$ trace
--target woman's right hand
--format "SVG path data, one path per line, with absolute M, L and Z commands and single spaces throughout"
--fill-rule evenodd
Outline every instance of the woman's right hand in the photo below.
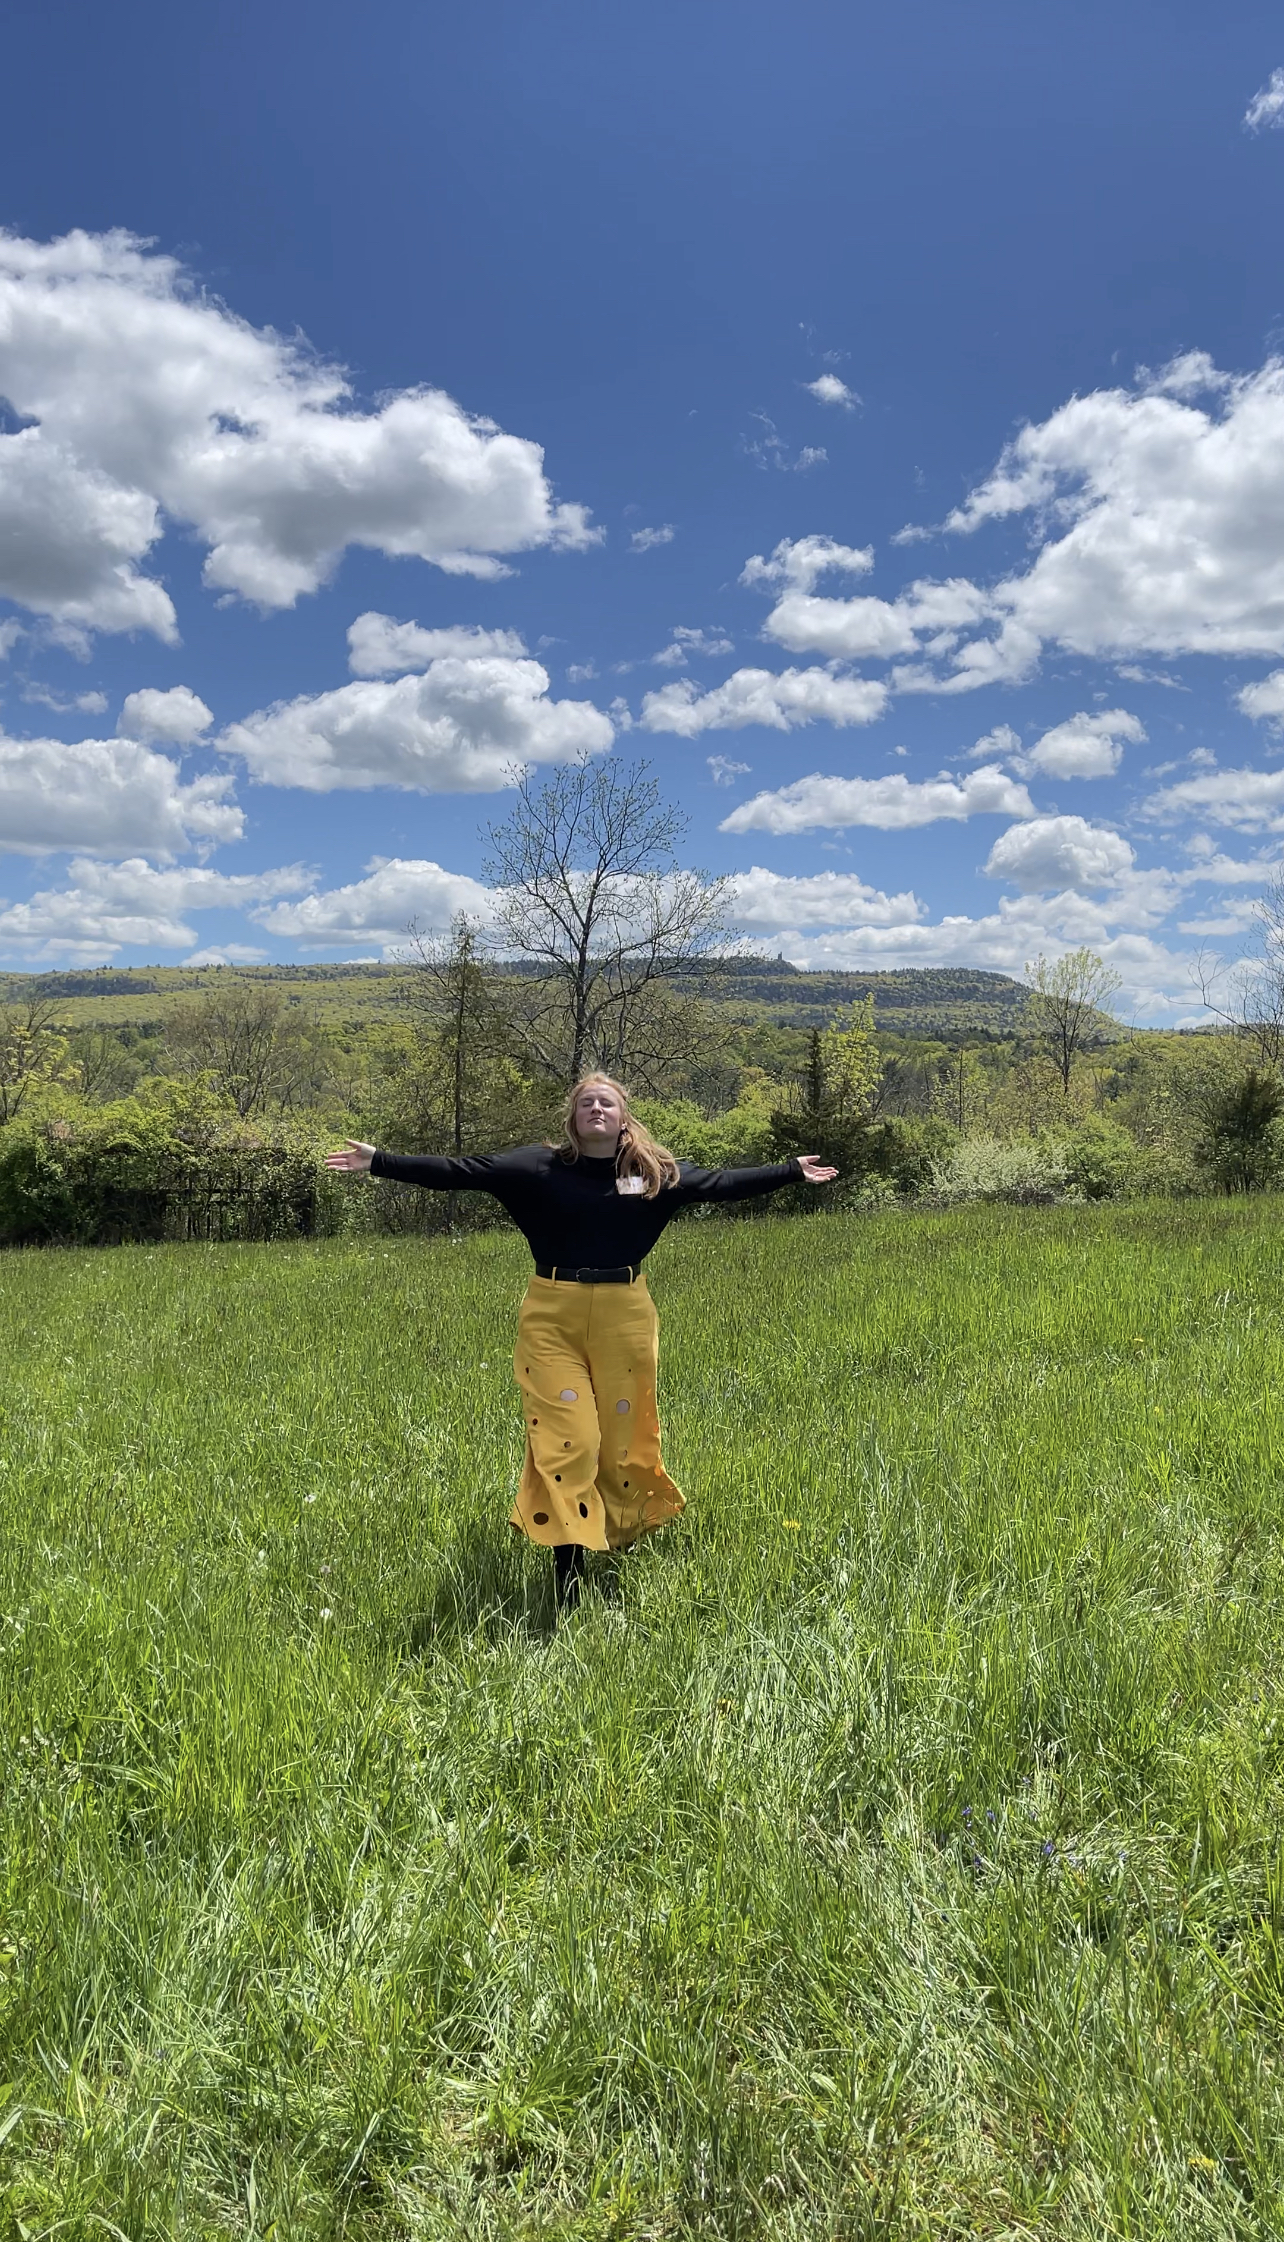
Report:
M 365 1173 L 369 1171 L 375 1150 L 374 1146 L 354 1140 L 345 1140 L 345 1150 L 332 1152 L 326 1156 L 325 1165 L 328 1170 L 347 1173 Z

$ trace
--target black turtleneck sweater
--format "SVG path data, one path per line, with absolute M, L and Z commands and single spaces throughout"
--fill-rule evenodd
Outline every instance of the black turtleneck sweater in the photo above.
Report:
M 536 1144 L 499 1154 L 457 1157 L 374 1153 L 370 1174 L 441 1190 L 472 1189 L 489 1193 L 501 1203 L 526 1238 L 537 1263 L 565 1267 L 615 1268 L 639 1264 L 680 1209 L 693 1204 L 735 1201 L 777 1189 L 801 1177 L 798 1160 L 755 1168 L 707 1170 L 680 1162 L 680 1180 L 652 1198 L 617 1191 L 614 1157 L 580 1157 L 569 1163 L 553 1147 Z

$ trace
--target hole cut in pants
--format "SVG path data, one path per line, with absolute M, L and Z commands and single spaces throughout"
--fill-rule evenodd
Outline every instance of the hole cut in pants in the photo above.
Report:
M 659 1322 L 644 1277 L 629 1285 L 588 1285 L 532 1277 L 519 1314 L 514 1367 L 522 1393 L 527 1438 L 523 1472 L 510 1523 L 543 1547 L 574 1542 L 596 1550 L 617 1549 L 682 1512 L 685 1500 L 661 1463 L 656 1387 Z

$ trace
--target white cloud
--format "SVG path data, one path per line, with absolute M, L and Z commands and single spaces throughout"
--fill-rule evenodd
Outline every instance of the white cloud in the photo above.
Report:
M 897 926 L 918 922 L 924 909 L 912 891 L 890 896 L 868 885 L 856 875 L 830 872 L 806 876 L 781 875 L 756 866 L 732 880 L 732 911 L 738 925 L 753 931 L 793 929 L 812 927 Z
M 1274 726 L 1284 724 L 1284 670 L 1275 670 L 1265 677 L 1241 689 L 1234 698 L 1240 710 L 1254 720 L 1265 721 Z
M 992 761 L 1004 756 L 1010 760 L 1021 752 L 1021 737 L 1011 726 L 1000 724 L 978 738 L 966 752 L 966 759 Z
M 705 759 L 712 778 L 714 785 L 732 785 L 736 777 L 747 774 L 750 770 L 751 766 L 721 755 L 711 755 Z
M 97 688 L 64 698 L 41 683 L 29 680 L 21 689 L 21 698 L 27 704 L 45 706 L 58 713 L 103 714 L 108 706 L 107 695 Z
M 383 676 L 423 670 L 431 661 L 443 657 L 467 657 L 491 655 L 519 658 L 526 654 L 525 643 L 517 631 L 470 626 L 425 628 L 414 622 L 400 623 L 378 611 L 366 611 L 348 627 L 349 668 L 356 676 Z
M 15 644 L 25 635 L 23 627 L 14 617 L 0 622 L 0 661 L 8 658 Z
M 676 533 L 673 525 L 666 524 L 656 527 L 642 527 L 632 533 L 630 539 L 631 549 L 635 552 L 644 552 L 672 542 Z
M 366 868 L 367 876 L 360 881 L 309 896 L 298 902 L 280 903 L 255 911 L 254 918 L 273 934 L 289 936 L 317 948 L 376 941 L 392 951 L 404 945 L 411 921 L 425 931 L 445 928 L 459 912 L 486 922 L 494 911 L 493 895 L 484 885 L 464 875 L 452 873 L 431 861 L 375 858 Z
M 58 960 L 89 964 L 109 959 L 124 947 L 188 950 L 197 939 L 186 915 L 210 909 L 239 908 L 308 886 L 308 874 L 300 867 L 286 867 L 254 875 L 228 876 L 200 866 L 161 870 L 138 858 L 112 865 L 77 857 L 67 868 L 68 886 L 38 892 L 28 902 L 0 907 L 0 950 L 30 963 Z
M 749 416 L 758 426 L 760 434 L 741 436 L 740 451 L 763 470 L 771 468 L 788 472 L 805 473 L 814 467 L 827 462 L 827 452 L 823 447 L 805 446 L 791 460 L 787 446 L 769 415 L 755 411 Z
M 1147 735 L 1139 719 L 1124 710 L 1116 709 L 1097 713 L 1079 712 L 1044 733 L 1031 749 L 1023 753 L 1008 749 L 1013 765 L 1024 777 L 1035 774 L 1064 779 L 1110 777 L 1119 768 L 1123 742 L 1145 742 Z
M 233 841 L 242 837 L 244 817 L 231 797 L 233 782 L 229 775 L 206 775 L 184 784 L 178 767 L 169 757 L 134 741 L 89 739 L 70 744 L 50 739 L 18 740 L 0 734 L 0 849 L 30 855 L 72 849 L 107 856 L 128 856 L 141 851 L 163 858 L 181 854 L 196 844 Z
M 123 704 L 116 729 L 121 736 L 140 740 L 161 739 L 183 746 L 190 746 L 200 739 L 213 722 L 212 711 L 189 687 L 179 686 L 167 690 L 144 688 L 129 694 Z
M 859 396 L 840 379 L 831 373 L 825 373 L 812 382 L 803 385 L 811 395 L 821 403 L 851 411 L 856 409 L 861 403 Z
M 1122 1017 L 1177 1018 L 1191 1014 L 1195 989 L 1195 953 L 1170 948 L 1143 931 L 1119 931 L 1107 897 L 1099 901 L 1068 891 L 1054 896 L 1003 897 L 996 913 L 975 917 L 961 914 L 930 923 L 787 932 L 773 938 L 772 945 L 798 966 L 815 970 L 851 970 L 957 964 L 982 967 L 1024 978 L 1025 961 L 1040 952 L 1053 956 L 1085 944 L 1121 973 L 1124 985 L 1117 1005 Z
M 873 547 L 855 548 L 842 545 L 823 535 L 813 535 L 800 539 L 779 541 L 769 560 L 758 554 L 748 559 L 738 581 L 749 588 L 774 588 L 782 586 L 806 592 L 826 573 L 863 574 L 871 570 L 874 563 Z
M 702 694 L 690 680 L 677 681 L 645 695 L 638 723 L 643 729 L 691 738 L 709 729 L 736 729 L 756 724 L 788 732 L 818 720 L 844 727 L 869 723 L 881 714 L 888 696 L 882 683 L 855 677 L 837 677 L 824 667 L 778 673 L 746 667 L 733 673 L 723 684 Z
M 179 962 L 186 967 L 206 967 L 222 965 L 247 965 L 265 962 L 268 957 L 268 951 L 254 946 L 232 942 L 225 944 L 208 946 L 194 952 Z
M 959 781 L 945 776 L 927 782 L 912 782 L 899 772 L 872 779 L 829 777 L 814 773 L 777 791 L 760 793 L 723 820 L 720 831 L 760 830 L 785 835 L 822 827 L 868 826 L 888 830 L 917 827 L 941 820 L 963 820 L 975 815 L 1034 816 L 1034 807 L 1025 788 L 993 764 L 972 771 Z
M 722 656 L 734 651 L 734 643 L 730 638 L 699 628 L 675 626 L 672 642 L 651 658 L 653 665 L 669 667 L 683 667 L 690 657 L 711 658 Z
M 566 680 L 573 684 L 591 681 L 599 674 L 594 663 L 591 659 L 585 662 L 569 664 L 566 669 Z
M 539 446 L 469 414 L 441 391 L 420 387 L 395 392 L 369 413 L 355 408 L 344 373 L 270 330 L 257 330 L 196 289 L 176 262 L 122 231 L 95 236 L 78 231 L 46 244 L 0 232 L 0 392 L 31 425 L 0 437 L 0 501 L 7 521 L 0 592 L 75 629 L 148 630 L 171 642 L 177 634 L 173 606 L 162 585 L 139 570 L 162 530 L 162 514 L 191 527 L 207 549 L 204 578 L 210 587 L 270 607 L 287 607 L 325 581 L 348 544 L 430 561 L 449 572 L 491 577 L 506 572 L 498 556 L 540 546 L 582 547 L 597 540 L 580 507 L 554 504 Z
M 436 659 L 423 674 L 354 683 L 314 697 L 303 696 L 252 715 L 224 731 L 218 744 L 227 753 L 241 758 L 258 781 L 315 791 L 390 786 L 426 792 L 484 791 L 512 784 L 514 768 L 531 763 L 567 761 L 609 749 L 615 732 L 610 719 L 589 702 L 547 700 L 549 673 L 536 661 L 494 657 Z
M 1043 816 L 1012 826 L 995 841 L 985 866 L 988 876 L 1009 880 L 1025 893 L 1069 889 L 1093 891 L 1111 886 L 1134 868 L 1134 852 L 1128 842 L 1111 829 L 1092 825 L 1079 816 Z
M 1255 831 L 1284 831 L 1284 771 L 1267 772 L 1246 768 L 1209 770 L 1150 796 L 1143 806 L 1145 814 L 1164 821 L 1193 815 L 1211 823 Z
M 1251 132 L 1284 127 L 1284 68 L 1275 68 L 1265 85 L 1256 92 L 1249 104 L 1243 119 L 1244 127 Z

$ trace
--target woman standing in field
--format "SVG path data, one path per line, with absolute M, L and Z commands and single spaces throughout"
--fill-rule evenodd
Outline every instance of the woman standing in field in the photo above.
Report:
M 656 1399 L 658 1318 L 640 1265 L 670 1220 L 685 1206 L 744 1199 L 800 1180 L 821 1185 L 837 1173 L 810 1155 L 759 1168 L 704 1170 L 675 1160 L 630 1112 L 627 1092 L 612 1078 L 595 1072 L 577 1082 L 564 1105 L 562 1141 L 488 1155 L 457 1157 L 388 1154 L 352 1140 L 326 1160 L 329 1169 L 400 1180 L 439 1190 L 481 1189 L 499 1200 L 525 1235 L 536 1262 L 520 1312 L 515 1362 L 527 1426 L 525 1464 L 510 1522 L 535 1543 L 553 1547 L 557 1609 L 567 1611 L 577 1603 L 586 1551 L 626 1547 L 682 1510 L 685 1501 L 662 1464 Z

